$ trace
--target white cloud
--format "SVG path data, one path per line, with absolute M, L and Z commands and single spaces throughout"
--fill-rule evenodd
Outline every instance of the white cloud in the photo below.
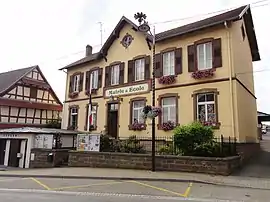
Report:
M 141 11 L 147 14 L 149 23 L 166 21 L 217 11 L 253 2 L 256 0 L 240 0 L 236 1 L 230 0 L 208 0 L 204 1 L 198 0 L 181 1 L 177 0 L 167 0 L 165 5 L 164 1 L 144 0 L 131 1 L 121 0 L 59 0 L 55 1 L 49 0 L 38 1 L 34 0 L 8 0 L 10 1 L 0 2 L 0 17 L 1 31 L 0 33 L 1 71 L 7 71 L 11 69 L 15 69 L 38 64 L 61 100 L 64 100 L 65 84 L 65 73 L 58 71 L 59 68 L 84 56 L 84 49 L 87 44 L 93 45 L 96 52 L 100 47 L 100 30 L 98 22 L 102 21 L 104 30 L 103 42 L 107 38 L 116 24 L 123 15 L 133 20 L 134 13 Z M 269 8 L 270 1 L 264 1 L 253 5 L 252 12 L 262 61 L 254 63 L 255 87 L 258 105 L 258 110 L 264 111 L 270 113 L 269 97 L 267 94 L 270 90 L 268 79 L 270 75 L 270 59 L 268 58 L 270 51 L 270 45 L 265 27 L 265 21 L 270 18 Z M 195 21 L 203 16 L 186 20 L 181 20 L 168 23 L 161 23 L 156 25 L 157 32 L 176 27 L 191 21 Z M 265 5 L 260 7 L 257 5 Z

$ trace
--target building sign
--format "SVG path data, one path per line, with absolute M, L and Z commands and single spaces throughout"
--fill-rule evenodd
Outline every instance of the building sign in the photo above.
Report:
M 140 93 L 144 93 L 149 91 L 149 84 L 147 83 L 143 83 L 145 84 L 140 84 L 129 86 L 122 87 L 111 89 L 106 89 L 105 92 L 105 97 L 116 96 L 126 95 Z
M 16 138 L 19 136 L 16 134 L 1 134 L 0 137 L 3 138 Z

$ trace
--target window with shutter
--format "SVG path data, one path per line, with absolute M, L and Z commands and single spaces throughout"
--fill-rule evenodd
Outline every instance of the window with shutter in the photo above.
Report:
M 140 124 L 144 124 L 145 122 L 141 115 L 143 109 L 146 105 L 146 101 L 147 101 L 145 97 L 138 97 L 131 99 L 129 103 L 130 103 L 130 114 L 129 129 L 131 129 L 131 125 L 139 123 Z M 146 125 L 145 124 L 144 129 L 146 129 Z
M 69 122 L 68 129 L 76 130 L 78 127 L 78 113 L 79 107 L 77 106 L 73 106 L 69 108 Z
M 166 94 L 160 95 L 158 99 L 159 103 L 159 106 L 161 106 L 162 112 L 160 116 L 158 118 L 158 127 L 159 129 L 163 129 L 164 124 L 172 123 L 174 126 L 178 125 L 178 114 L 179 110 L 178 101 L 179 97 L 177 93 L 168 93 Z
M 163 76 L 166 76 L 175 75 L 175 52 L 173 51 L 169 52 L 167 52 L 162 54 L 163 68 Z
M 80 74 L 78 74 L 74 76 L 73 79 L 73 86 L 72 84 L 73 87 L 72 92 L 79 92 L 80 82 Z
M 91 72 L 92 76 L 92 89 L 98 89 L 98 70 L 95 70 Z
M 120 72 L 120 65 L 118 64 L 119 65 L 115 65 L 111 67 L 111 85 L 117 85 L 119 84 Z
M 92 130 L 96 130 L 97 128 L 97 113 L 98 107 L 97 103 L 95 103 L 93 104 L 92 102 L 92 124 L 93 122 L 92 126 L 90 126 Z M 87 128 L 87 126 L 89 118 L 89 104 L 87 104 L 86 107 L 86 117 L 84 130 L 87 131 L 88 131 Z
M 140 81 L 145 79 L 145 59 L 143 58 L 141 59 L 139 59 L 135 60 L 134 64 L 135 72 L 135 81 Z
M 212 42 L 206 42 L 208 43 L 198 44 L 197 47 L 197 66 L 198 70 L 205 70 L 210 69 L 214 66 L 212 66 L 213 61 L 212 46 Z

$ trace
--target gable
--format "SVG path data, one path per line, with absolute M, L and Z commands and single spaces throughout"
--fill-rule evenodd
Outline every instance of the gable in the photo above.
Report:
M 31 79 L 40 81 L 44 81 L 44 77 L 43 76 L 39 70 L 38 68 L 35 68 L 26 75 L 24 76 Z
M 135 30 L 132 28 L 134 27 L 129 24 L 125 24 L 119 32 L 119 33 L 118 37 L 114 39 L 107 51 L 107 57 L 106 55 L 107 63 L 109 64 L 118 61 L 125 61 L 128 59 L 132 59 L 132 57 L 135 57 L 143 54 L 147 54 L 147 55 L 151 54 L 151 52 L 146 41 L 146 35 L 143 33 Z M 130 35 L 132 37 L 132 41 L 128 47 L 123 46 L 122 43 L 123 40 L 126 35 Z

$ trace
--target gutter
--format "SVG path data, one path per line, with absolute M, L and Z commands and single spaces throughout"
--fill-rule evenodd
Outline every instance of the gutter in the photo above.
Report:
M 231 57 L 231 38 L 229 28 L 227 22 L 228 21 L 224 21 L 224 25 L 226 29 L 227 39 L 228 40 L 227 47 L 228 52 L 229 70 L 229 80 L 230 98 L 230 103 L 231 119 L 231 123 L 232 135 L 235 139 L 236 138 L 235 133 L 235 121 L 234 106 L 233 101 L 234 103 L 233 89 L 233 85 L 232 81 L 233 79 L 232 66 L 233 66 Z

